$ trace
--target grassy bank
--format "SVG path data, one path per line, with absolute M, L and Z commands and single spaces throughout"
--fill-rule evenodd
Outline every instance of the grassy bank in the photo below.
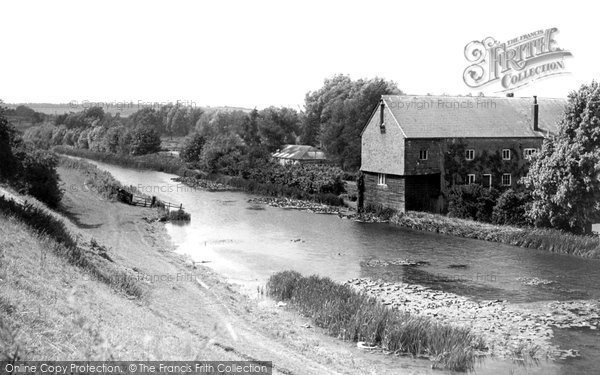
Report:
M 64 222 L 51 213 L 40 204 L 35 204 L 26 202 L 22 204 L 0 195 L 0 214 L 16 220 L 45 240 L 48 244 L 47 248 L 56 255 L 65 259 L 70 263 L 86 271 L 90 276 L 132 296 L 139 297 L 143 296 L 143 287 L 135 280 L 134 275 L 114 265 L 111 259 L 106 255 L 106 249 L 93 240 L 86 242 L 77 237 L 68 230 Z
M 116 199 L 118 189 L 124 189 L 133 194 L 142 195 L 135 186 L 124 186 L 109 173 L 86 161 L 69 158 L 62 156 L 59 161 L 60 166 L 62 167 L 76 170 L 84 179 L 82 189 L 84 187 L 93 191 L 108 199 Z
M 341 339 L 357 342 L 361 341 L 371 345 L 379 346 L 394 353 L 428 357 L 435 362 L 434 366 L 459 371 L 465 371 L 473 368 L 476 359 L 475 350 L 484 346 L 483 340 L 466 329 L 439 324 L 429 318 L 417 317 L 388 308 L 372 298 L 358 292 L 348 286 L 335 283 L 329 279 L 315 276 L 305 277 L 294 271 L 284 271 L 270 277 L 267 284 L 267 294 L 278 300 L 288 301 L 294 307 L 314 321 L 316 325 L 328 329 L 331 334 Z
M 129 168 L 154 170 L 167 173 L 176 174 L 182 176 L 189 175 L 194 172 L 187 169 L 186 164 L 178 158 L 155 154 L 151 154 L 135 156 L 92 151 L 87 149 L 80 149 L 67 146 L 55 146 L 53 149 L 56 153 L 85 158 Z
M 452 218 L 435 214 L 420 212 L 409 211 L 403 214 L 396 214 L 391 217 L 390 222 L 401 226 L 419 230 L 454 235 L 454 236 L 484 240 L 522 247 L 543 250 L 556 253 L 567 254 L 583 257 L 600 259 L 600 236 L 590 236 L 576 235 L 552 229 L 526 228 L 495 225 L 462 219 Z
M 91 190 L 106 198 L 116 200 L 120 188 L 138 196 L 144 197 L 149 200 L 152 198 L 141 192 L 134 186 L 124 186 L 108 172 L 101 169 L 95 165 L 83 160 L 72 159 L 62 156 L 60 160 L 60 166 L 66 168 L 73 169 L 84 178 L 84 184 L 80 187 Z M 156 198 L 154 206 L 158 210 L 160 221 L 191 221 L 191 215 L 181 209 L 172 210 L 168 209 L 162 201 Z

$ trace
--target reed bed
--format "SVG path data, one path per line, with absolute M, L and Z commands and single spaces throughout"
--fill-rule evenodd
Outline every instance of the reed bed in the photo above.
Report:
M 482 338 L 472 333 L 469 329 L 440 324 L 429 318 L 415 316 L 386 307 L 375 299 L 357 291 L 348 286 L 336 283 L 329 279 L 316 276 L 305 277 L 294 271 L 285 271 L 272 275 L 266 285 L 267 295 L 277 300 L 287 301 L 303 314 L 311 318 L 317 326 L 327 329 L 332 335 L 344 340 L 367 343 L 397 354 L 407 354 L 419 357 L 425 357 L 434 362 L 434 367 L 460 371 L 473 369 L 476 359 L 476 350 L 485 346 Z

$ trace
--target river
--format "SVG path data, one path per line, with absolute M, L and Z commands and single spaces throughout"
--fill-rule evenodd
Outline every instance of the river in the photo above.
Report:
M 134 170 L 92 161 L 124 184 L 134 186 L 146 193 L 183 206 L 192 216 L 191 224 L 184 225 L 167 224 L 167 230 L 179 252 L 207 265 L 231 281 L 240 284 L 249 295 L 256 294 L 257 287 L 264 286 L 266 279 L 275 272 L 292 269 L 305 274 L 318 274 L 342 282 L 351 278 L 366 277 L 420 284 L 480 300 L 502 299 L 514 304 L 541 301 L 583 299 L 600 299 L 600 261 L 555 254 L 494 243 L 410 230 L 386 224 L 365 224 L 331 215 L 322 215 L 249 203 L 250 195 L 240 192 L 209 192 L 189 187 L 171 180 L 174 175 L 159 172 Z M 543 374 L 565 374 L 600 373 L 600 333 L 588 330 L 555 330 L 555 343 L 562 347 L 578 349 L 583 358 L 525 368 L 510 366 L 502 361 L 487 361 L 476 370 L 478 374 L 512 373 Z M 407 258 L 428 263 L 421 267 L 371 267 L 369 261 L 390 261 Z M 540 279 L 546 283 L 528 286 L 528 281 Z

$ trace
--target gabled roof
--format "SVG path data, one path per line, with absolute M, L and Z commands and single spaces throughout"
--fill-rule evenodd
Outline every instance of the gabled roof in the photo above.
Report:
M 541 137 L 557 133 L 567 100 L 551 98 L 538 98 L 539 111 L 538 120 L 539 131 L 533 131 L 533 98 L 499 97 L 443 96 L 430 96 L 389 95 L 381 97 L 407 138 L 446 138 L 465 137 L 469 138 L 498 137 Z
M 326 159 L 325 155 L 323 151 L 315 147 L 308 145 L 284 145 L 283 149 L 279 150 L 276 153 L 272 154 L 273 157 L 278 158 L 290 159 L 299 160 L 322 160 Z

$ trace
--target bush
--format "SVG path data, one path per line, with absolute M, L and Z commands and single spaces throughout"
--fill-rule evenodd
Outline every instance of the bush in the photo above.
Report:
M 56 167 L 58 162 L 56 155 L 50 152 L 38 150 L 26 151 L 18 151 L 18 157 L 21 165 L 17 177 L 14 182 L 17 187 L 51 207 L 57 207 L 62 198 L 62 192 L 59 187 L 59 177 L 56 171 Z
M 452 217 L 476 220 L 486 222 L 491 222 L 493 210 L 499 195 L 498 189 L 490 188 L 484 188 L 476 183 L 469 185 L 461 185 L 455 186 L 450 190 L 449 199 L 448 215 Z
M 160 137 L 158 133 L 155 129 L 145 128 L 136 128 L 131 134 L 131 155 L 143 155 L 153 153 L 160 151 L 160 146 L 161 142 Z
M 0 106 L 0 180 L 12 178 L 16 172 L 18 167 L 18 161 L 13 151 L 19 140 L 15 129 L 9 123 L 3 115 L 4 109 Z
M 381 205 L 375 205 L 369 204 L 364 208 L 364 212 L 373 214 L 380 219 L 386 221 L 391 219 L 397 212 L 397 211 L 389 207 L 385 207 Z
M 198 133 L 194 133 L 191 137 L 186 138 L 185 143 L 180 155 L 181 159 L 186 162 L 193 163 L 198 163 L 201 157 L 203 148 L 206 140 L 202 135 Z
M 532 224 L 526 216 L 525 214 L 528 206 L 531 202 L 530 194 L 526 191 L 516 191 L 512 189 L 508 189 L 499 197 L 492 214 L 492 221 L 494 224 L 524 226 Z

